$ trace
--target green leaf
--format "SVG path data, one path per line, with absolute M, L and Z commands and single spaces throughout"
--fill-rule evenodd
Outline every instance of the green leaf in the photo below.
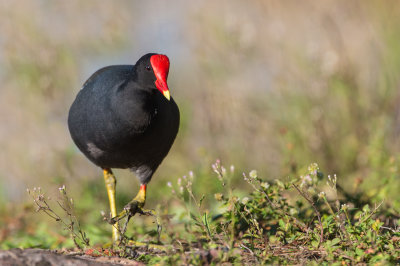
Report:
M 334 246 L 341 242 L 342 241 L 338 238 L 333 238 L 335 239 L 331 240 L 331 246 Z
M 209 224 L 207 212 L 206 211 L 203 215 L 203 222 L 207 230 L 207 232 L 210 237 L 212 236 L 211 233 L 210 226 Z
M 286 226 L 286 223 L 281 219 L 280 218 L 279 223 L 280 228 L 284 230 Z
M 313 240 L 311 243 L 311 244 L 314 248 L 318 248 L 319 244 L 319 241 Z

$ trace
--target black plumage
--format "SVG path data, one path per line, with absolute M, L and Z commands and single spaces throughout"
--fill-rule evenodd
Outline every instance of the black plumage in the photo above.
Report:
M 69 111 L 68 122 L 69 129 L 73 140 L 78 147 L 90 161 L 102 168 L 129 168 L 134 171 L 142 184 L 147 184 L 157 168 L 170 150 L 178 131 L 180 117 L 178 108 L 173 98 L 163 95 L 168 88 L 166 83 L 169 67 L 169 62 L 166 56 L 154 54 L 148 54 L 141 57 L 135 65 L 119 65 L 104 67 L 93 74 L 86 82 L 78 94 Z M 163 88 L 161 82 L 165 83 Z

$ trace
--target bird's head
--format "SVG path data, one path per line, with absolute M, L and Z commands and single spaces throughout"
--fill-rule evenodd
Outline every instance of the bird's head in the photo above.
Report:
M 139 78 L 144 84 L 148 84 L 153 87 L 159 90 L 164 96 L 168 100 L 170 100 L 170 94 L 168 86 L 167 81 L 169 70 L 169 65 L 170 65 L 168 57 L 166 55 L 158 54 L 150 53 L 152 54 L 147 54 L 141 57 L 136 64 L 136 72 Z

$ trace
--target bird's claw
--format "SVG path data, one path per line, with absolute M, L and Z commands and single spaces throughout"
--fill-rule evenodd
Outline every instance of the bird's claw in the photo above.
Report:
M 136 213 L 143 214 L 144 214 L 144 210 L 142 209 L 144 205 L 143 203 L 135 200 L 134 200 L 130 202 L 124 207 L 124 210 L 125 214 L 129 217 L 133 217 Z
M 144 215 L 153 215 L 155 211 L 149 210 L 145 210 L 143 209 L 144 203 L 140 202 L 136 200 L 133 200 L 127 204 L 124 208 L 122 212 L 116 216 L 109 219 L 107 219 L 107 223 L 114 224 L 118 222 L 122 219 L 128 216 L 128 220 L 132 217 L 137 213 Z
M 136 213 L 143 215 L 151 216 L 155 216 L 155 211 L 150 209 L 151 210 L 145 209 L 143 208 L 144 204 L 135 200 L 129 203 L 124 207 L 124 211 L 129 218 L 133 217 Z

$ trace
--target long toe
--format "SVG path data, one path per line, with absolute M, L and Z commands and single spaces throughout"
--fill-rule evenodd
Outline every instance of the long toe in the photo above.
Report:
M 114 224 L 127 216 L 128 216 L 128 220 L 129 219 L 135 215 L 137 213 L 142 214 L 146 214 L 142 208 L 144 204 L 135 200 L 133 200 L 127 204 L 124 208 L 122 212 L 121 212 L 116 216 L 108 220 L 108 223 L 113 224 Z

